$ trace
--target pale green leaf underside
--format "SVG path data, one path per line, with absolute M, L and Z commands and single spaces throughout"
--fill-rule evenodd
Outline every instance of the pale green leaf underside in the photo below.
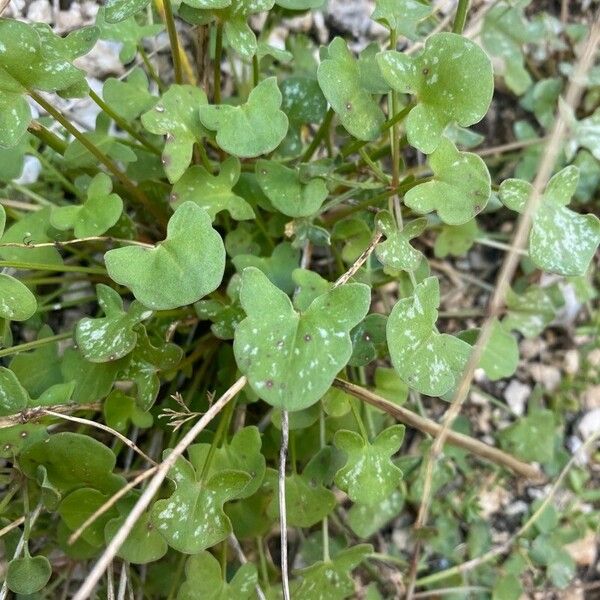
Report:
M 37 301 L 35 296 L 27 286 L 15 278 L 2 272 L 0 275 L 0 318 L 12 321 L 24 321 L 30 318 L 37 311 Z
M 348 284 L 332 290 L 316 298 L 302 314 L 296 312 L 288 296 L 273 285 L 263 273 L 255 268 L 246 268 L 242 275 L 240 301 L 248 317 L 237 326 L 234 341 L 234 351 L 238 367 L 247 376 L 251 386 L 261 398 L 270 404 L 291 411 L 300 410 L 317 402 L 325 393 L 341 368 L 347 364 L 352 352 L 349 331 L 363 319 L 369 309 L 370 293 L 368 286 L 361 284 Z

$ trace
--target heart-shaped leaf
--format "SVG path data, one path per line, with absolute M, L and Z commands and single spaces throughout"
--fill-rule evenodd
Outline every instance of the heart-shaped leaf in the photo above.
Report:
M 106 17 L 106 21 L 109 23 L 117 23 L 122 21 L 138 12 L 147 6 L 150 0 L 107 0 L 105 5 Z
M 203 464 L 193 464 L 180 457 L 169 473 L 169 477 L 175 485 L 175 490 L 169 498 L 157 501 L 152 508 L 151 521 L 172 548 L 187 554 L 195 554 L 224 540 L 231 532 L 231 523 L 223 511 L 223 504 L 239 496 L 251 479 L 248 474 L 238 471 L 222 471 L 203 481 L 197 479 L 197 474 L 203 471 Z
M 84 204 L 79 206 L 69 206 L 53 207 L 50 218 L 52 226 L 60 230 L 66 230 L 73 229 L 76 237 L 88 237 L 101 235 L 116 224 L 122 212 L 123 206 L 121 198 L 116 194 L 112 192 L 112 180 L 105 174 L 99 173 L 90 182 L 87 191 L 87 198 Z
M 290 217 L 303 217 L 310 216 L 316 213 L 328 195 L 328 191 L 325 181 L 321 178 L 312 178 L 307 181 L 301 181 L 298 171 L 287 167 L 275 161 L 259 160 L 256 164 L 256 173 L 257 179 L 263 191 L 277 210 Z
M 454 385 L 457 377 L 463 370 L 471 349 L 467 343 L 451 335 L 437 333 L 435 326 L 437 319 L 437 308 L 440 302 L 439 281 L 434 277 L 429 277 L 423 282 L 417 285 L 412 296 L 398 301 L 392 310 L 387 322 L 387 340 L 393 365 L 400 376 L 410 387 L 424 394 L 439 397 L 451 389 Z
M 48 559 L 44 556 L 23 556 L 25 557 L 12 559 L 8 564 L 6 575 L 6 586 L 13 592 L 20 595 L 31 595 L 43 589 L 49 581 L 52 574 L 52 568 Z
M 376 139 L 380 133 L 385 117 L 379 105 L 369 92 L 364 89 L 358 64 L 342 38 L 337 37 L 329 45 L 327 58 L 320 63 L 318 70 L 318 81 L 325 96 L 346 130 L 355 137 L 362 140 L 369 141 Z
M 464 256 L 473 245 L 480 233 L 476 220 L 473 219 L 461 225 L 454 226 L 450 225 L 443 226 L 435 241 L 434 252 L 436 257 L 440 258 L 444 258 L 449 255 L 456 256 Z
M 280 109 L 282 98 L 275 77 L 270 77 L 260 82 L 251 92 L 246 103 L 239 106 L 219 105 L 212 105 L 200 106 L 199 112 L 201 121 L 206 128 L 217 131 L 216 140 L 220 148 L 233 155 L 246 158 L 267 154 L 276 148 L 286 135 L 288 127 L 288 120 L 286 116 Z
M 298 571 L 302 581 L 295 584 L 292 591 L 293 597 L 309 600 L 317 600 L 326 598 L 328 600 L 344 600 L 355 594 L 355 585 L 350 575 L 353 569 L 373 551 L 373 547 L 369 544 L 358 544 L 338 553 L 333 559 L 326 561 L 318 561 L 310 566 Z
M 431 13 L 432 9 L 428 4 L 419 0 L 376 0 L 375 5 L 375 9 L 371 15 L 371 19 L 376 21 L 396 32 L 412 39 L 416 36 L 416 27 L 419 22 L 427 18 Z
M 406 121 L 406 130 L 409 143 L 426 154 L 433 152 L 439 145 L 445 127 L 454 121 L 465 128 L 481 120 L 489 107 L 493 92 L 493 74 L 490 60 L 479 46 L 461 35 L 450 33 L 438 33 L 429 37 L 422 52 L 415 56 L 400 53 L 394 50 L 382 52 L 378 57 L 378 63 L 384 78 L 398 92 L 416 94 L 418 103 L 410 112 Z
M 232 189 L 238 181 L 240 176 L 240 161 L 234 157 L 230 157 L 221 164 L 219 174 L 214 176 L 203 167 L 195 165 L 189 168 L 174 186 L 170 197 L 176 207 L 187 201 L 193 201 L 206 211 L 214 221 L 217 213 L 227 209 L 232 218 L 238 220 L 253 219 L 255 215 L 251 206 L 240 196 L 234 193 Z
M 0 272 L 0 318 L 11 321 L 25 321 L 35 314 L 37 307 L 37 301 L 35 296 L 26 285 L 9 275 Z
M 348 361 L 352 353 L 352 347 L 349 331 L 365 317 L 370 305 L 370 292 L 368 286 L 361 284 L 348 284 L 332 290 L 315 299 L 303 314 L 296 312 L 288 296 L 272 284 L 262 272 L 254 268 L 248 268 L 243 271 L 240 292 L 240 301 L 248 317 L 238 325 L 234 340 L 234 351 L 238 367 L 247 376 L 251 386 L 261 398 L 271 405 L 294 411 L 303 409 L 317 402 L 330 386 L 337 373 Z
M 349 430 L 343 430 L 336 432 L 334 440 L 335 446 L 347 454 L 347 459 L 343 468 L 338 471 L 335 478 L 336 485 L 346 492 L 352 501 L 364 504 L 376 504 L 388 496 L 398 485 L 402 477 L 402 471 L 392 463 L 391 456 L 398 452 L 403 440 L 405 427 L 401 425 L 396 425 L 382 431 L 371 443 L 357 433 Z
M 0 367 L 0 416 L 11 415 L 19 412 L 27 407 L 29 399 L 29 395 L 23 387 L 12 370 L 5 367 Z
M 385 235 L 386 240 L 378 244 L 375 250 L 376 256 L 382 264 L 395 270 L 414 271 L 419 265 L 424 256 L 410 245 L 410 240 L 420 235 L 425 229 L 427 225 L 427 219 L 416 219 L 406 224 L 403 229 L 399 230 L 392 215 L 387 211 L 382 211 L 377 214 L 376 222 L 377 228 Z
M 105 101 L 120 115 L 128 121 L 131 121 L 150 109 L 156 103 L 157 98 L 150 93 L 148 87 L 148 79 L 144 71 L 140 68 L 134 68 L 128 77 L 123 81 L 112 77 L 106 80 L 103 87 L 103 96 Z
M 348 524 L 354 533 L 361 538 L 366 539 L 371 537 L 384 527 L 393 519 L 399 515 L 405 503 L 405 499 L 400 490 L 396 489 L 390 494 L 374 505 L 370 504 L 354 504 L 347 513 L 347 520 Z
M 186 578 L 179 589 L 177 600 L 250 600 L 256 598 L 256 591 L 255 587 L 258 581 L 257 571 L 254 565 L 247 563 L 241 566 L 236 572 L 229 583 L 224 580 L 221 566 L 216 558 L 209 551 L 204 551 L 189 558 L 186 563 L 185 570 Z
M 484 161 L 476 154 L 458 151 L 454 144 L 446 138 L 442 138 L 436 150 L 430 155 L 429 160 L 434 176 L 432 180 L 410 188 L 405 197 L 405 204 L 422 215 L 436 209 L 441 220 L 450 225 L 460 225 L 468 222 L 485 207 L 491 194 L 491 179 Z
M 142 429 L 150 427 L 153 422 L 153 418 L 151 414 L 143 411 L 137 406 L 134 398 L 125 394 L 122 390 L 115 389 L 105 400 L 103 404 L 103 413 L 106 424 L 118 431 L 124 433 L 128 430 L 130 423 Z
M 580 215 L 566 207 L 576 189 L 580 171 L 573 165 L 565 168 L 551 178 L 533 220 L 529 241 L 529 255 L 533 262 L 540 268 L 548 272 L 569 276 L 584 275 L 600 243 L 600 220 L 593 214 Z M 533 189 L 530 183 L 521 180 L 509 179 L 503 182 L 500 188 L 500 198 L 505 205 L 518 212 L 522 212 Z
M 193 202 L 186 202 L 178 207 L 168 224 L 166 240 L 150 249 L 134 246 L 110 250 L 105 255 L 106 268 L 112 280 L 131 289 L 136 298 L 146 306 L 155 310 L 164 310 L 192 304 L 218 287 L 222 280 L 225 264 L 225 249 L 220 235 L 212 228 L 210 216 Z
M 93 318 L 85 317 L 78 322 L 75 337 L 78 345 L 84 357 L 91 362 L 105 362 L 117 360 L 131 352 L 137 343 L 137 333 L 134 328 L 141 322 L 151 316 L 152 312 L 147 310 L 139 302 L 134 301 L 126 313 L 123 309 L 123 300 L 115 290 L 103 284 L 98 284 L 97 288 L 98 303 L 106 316 L 102 318 Z
M 353 352 L 348 364 L 352 366 L 364 366 L 375 360 L 386 346 L 386 329 L 387 317 L 381 314 L 370 314 L 353 329 L 350 334 L 353 346 Z
M 141 118 L 143 126 L 152 133 L 166 135 L 166 141 L 162 156 L 162 163 L 168 178 L 172 182 L 176 182 L 183 174 L 189 165 L 192 158 L 194 143 L 201 141 L 206 132 L 199 119 L 199 112 L 207 103 L 206 93 L 195 86 L 173 84 L 163 95 L 158 103 L 149 111 L 143 114 Z

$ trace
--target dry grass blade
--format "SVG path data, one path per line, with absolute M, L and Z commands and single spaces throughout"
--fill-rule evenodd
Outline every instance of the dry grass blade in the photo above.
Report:
M 137 501 L 118 532 L 108 545 L 73 598 L 73 600 L 88 600 L 95 586 L 129 534 L 135 524 L 149 505 L 171 468 L 197 436 L 217 415 L 228 402 L 232 400 L 247 383 L 246 377 L 242 376 L 213 404 L 205 414 L 186 434 L 172 450 L 165 460 L 161 462 L 147 487 Z

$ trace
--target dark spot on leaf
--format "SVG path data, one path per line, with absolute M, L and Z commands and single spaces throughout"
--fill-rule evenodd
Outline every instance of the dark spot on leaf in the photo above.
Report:
M 369 333 L 367 332 L 365 332 L 363 336 L 364 340 L 368 342 L 369 341 L 371 341 L 371 337 Z
M 265 169 L 261 169 L 261 174 L 263 175 L 267 175 L 267 170 Z
M 174 202 L 178 200 L 178 194 L 174 192 L 173 191 L 170 195 L 170 199 L 173 203 Z
M 278 349 L 279 348 L 282 348 L 284 344 L 283 340 L 279 340 L 276 345 Z
M 481 210 L 481 206 L 478 204 L 477 203 L 474 207 L 474 212 L 477 213 Z
M 429 68 L 426 67 L 422 69 L 422 74 L 426 76 L 429 74 Z
M 305 334 L 304 336 L 304 340 L 307 342 L 311 341 L 312 340 L 312 336 L 309 334 Z
M 175 137 L 172 133 L 167 133 L 166 136 L 167 143 L 168 142 L 174 141 Z
M 28 435 L 29 434 L 25 431 L 24 431 L 19 435 L 23 438 L 26 438 Z
M 346 110 L 351 111 L 352 109 L 352 104 L 349 102 L 347 102 L 345 106 L 346 108 Z
M 273 386 L 274 385 L 272 380 L 266 380 L 265 385 L 268 389 L 271 389 Z

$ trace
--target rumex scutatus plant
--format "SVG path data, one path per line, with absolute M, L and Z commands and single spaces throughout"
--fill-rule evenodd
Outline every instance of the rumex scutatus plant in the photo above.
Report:
M 447 588 L 476 598 L 519 599 L 523 588 L 566 587 L 576 573 L 572 557 L 562 546 L 598 526 L 598 512 L 580 510 L 578 502 L 592 499 L 585 468 L 574 469 L 562 445 L 564 408 L 545 404 L 543 393 L 532 394 L 527 413 L 481 442 L 459 412 L 470 391 L 494 403 L 498 383 L 516 374 L 520 340 L 540 337 L 573 295 L 582 303 L 595 297 L 592 261 L 600 241 L 600 220 L 585 208 L 597 208 L 600 167 L 598 67 L 593 65 L 600 32 L 590 13 L 567 25 L 548 13 L 531 19 L 523 1 L 481 3 L 470 13 L 464 0 L 441 23 L 426 0 L 376 0 L 372 19 L 387 30 L 386 38 L 359 48 L 338 36 L 318 48 L 308 36 L 289 32 L 284 48 L 272 45 L 272 32 L 285 20 L 322 7 L 322 0 L 107 0 L 93 23 L 60 37 L 47 25 L 0 17 L 0 266 L 0 451 L 2 455 L 0 514 L 6 566 L 1 598 L 10 592 L 42 598 L 73 597 L 123 597 L 127 588 L 138 598 L 216 599 L 273 598 L 325 599 L 414 597 L 415 589 Z M 512 477 L 535 483 L 554 477 L 554 486 L 524 514 L 508 541 L 497 546 L 477 496 Z M 119 41 L 126 76 L 106 79 L 97 94 L 76 64 L 101 40 Z M 494 149 L 482 133 L 496 85 L 520 107 L 514 142 Z M 99 108 L 94 130 L 83 130 L 71 120 L 65 99 L 86 97 Z M 173 67 L 158 73 L 145 41 L 166 30 Z M 43 168 L 36 182 L 20 181 L 23 162 L 35 156 Z M 569 471 L 572 503 L 555 508 L 553 496 Z M 560 59 L 552 78 L 537 66 L 531 50 Z M 462 308 L 447 311 L 448 280 L 463 292 Z M 456 268 L 455 257 L 476 257 Z

